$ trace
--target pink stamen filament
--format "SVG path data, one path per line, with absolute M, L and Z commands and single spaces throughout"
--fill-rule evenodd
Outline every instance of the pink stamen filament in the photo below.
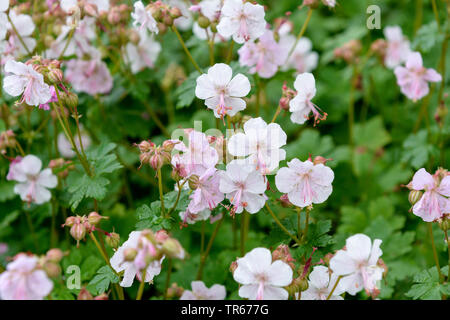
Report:
M 256 300 L 263 300 L 264 290 L 264 283 L 265 282 L 261 281 L 260 280 L 257 292 Z

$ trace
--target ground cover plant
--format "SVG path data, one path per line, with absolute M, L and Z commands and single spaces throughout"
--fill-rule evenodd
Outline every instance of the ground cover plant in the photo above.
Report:
M 446 299 L 450 294 L 450 249 L 448 239 L 450 224 L 449 121 L 448 108 L 450 0 L 388 0 L 376 1 L 344 0 L 279 0 L 275 1 L 203 0 L 128 1 L 124 0 L 0 0 L 0 299 L 95 300 L 149 299 L 198 300 L 248 299 L 259 300 Z

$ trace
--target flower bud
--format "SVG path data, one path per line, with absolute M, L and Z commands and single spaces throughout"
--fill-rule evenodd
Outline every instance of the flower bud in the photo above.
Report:
M 119 245 L 120 241 L 120 235 L 114 232 L 109 233 L 109 236 L 106 237 L 106 243 L 111 247 L 115 249 L 117 249 Z
M 155 170 L 158 170 L 163 166 L 164 162 L 164 161 L 160 155 L 156 154 L 155 154 L 151 156 L 149 162 L 150 166 Z
M 76 108 L 78 105 L 78 97 L 75 93 L 71 92 L 68 92 L 64 97 L 64 101 L 66 106 L 72 109 Z
M 94 299 L 92 295 L 86 288 L 82 288 L 79 293 L 77 299 L 78 300 L 92 300 Z
M 319 5 L 319 0 L 303 0 L 303 4 L 301 5 L 306 6 L 307 6 L 311 8 L 312 9 L 316 9 Z
M 197 21 L 198 25 L 202 28 L 205 29 L 209 27 L 211 23 L 209 19 L 206 17 L 202 15 L 200 15 Z
M 133 248 L 126 248 L 124 251 L 124 260 L 127 261 L 134 261 L 137 255 L 137 250 Z
M 170 238 L 163 243 L 163 244 L 161 249 L 163 253 L 167 255 L 168 257 L 184 259 L 184 251 L 180 244 L 176 239 Z
M 158 231 L 154 234 L 154 240 L 159 243 L 163 243 L 170 238 L 166 230 L 162 229 Z
M 446 215 L 442 218 L 444 219 L 440 219 L 439 224 L 440 229 L 444 231 L 445 232 L 449 230 L 450 226 L 450 220 Z
M 326 162 L 331 161 L 334 159 L 328 158 L 328 159 L 321 156 L 316 156 L 313 161 L 314 165 L 319 164 L 327 165 L 326 164 Z
M 63 80 L 63 74 L 61 70 L 59 69 L 51 69 L 47 74 L 47 78 L 50 83 L 53 84 L 58 84 L 62 82 Z
M 237 268 L 238 266 L 237 261 L 233 261 L 230 265 L 229 269 L 232 274 L 234 274 L 234 272 Z
M 64 256 L 64 254 L 61 249 L 56 248 L 52 248 L 54 249 L 50 249 L 46 254 L 46 258 L 50 261 L 55 262 L 57 263 L 61 261 Z
M 99 295 L 95 297 L 94 296 L 94 300 L 109 300 L 108 294 L 104 293 L 103 293 Z
M 172 285 L 168 288 L 167 293 L 167 298 L 169 299 L 176 298 L 180 298 L 182 295 L 184 291 L 184 289 L 183 288 L 178 286 L 177 283 L 172 283 Z
M 109 219 L 109 217 L 106 217 L 102 216 L 96 212 L 91 212 L 88 216 L 88 220 L 89 224 L 94 225 L 94 226 L 98 224 L 102 219 Z
M 167 15 L 163 18 L 163 21 L 164 25 L 169 26 L 167 27 L 171 27 L 173 24 L 173 20 L 174 20 L 171 16 Z
M 169 12 L 170 16 L 174 19 L 176 19 L 182 16 L 182 14 L 181 10 L 177 7 L 172 7 Z
M 63 225 L 64 226 L 72 227 L 77 221 L 77 217 L 73 216 L 69 216 L 71 217 L 68 217 Z
M 191 175 L 188 180 L 189 188 L 192 190 L 196 190 L 199 186 L 199 177 L 196 175 Z
M 415 190 L 411 190 L 408 196 L 408 201 L 409 201 L 411 205 L 415 205 L 421 198 L 423 193 L 421 192 L 423 191 Z
M 71 228 L 70 231 L 71 236 L 76 240 L 78 241 L 83 240 L 86 234 L 86 228 L 83 224 L 79 223 L 75 223 Z
M 210 28 L 213 33 L 217 33 L 218 31 L 217 32 L 217 27 L 218 23 L 217 22 L 213 22 L 210 24 Z
M 172 152 L 172 151 L 177 143 L 178 142 L 175 142 L 171 140 L 167 140 L 163 142 L 162 147 L 165 152 Z
M 288 207 L 292 207 L 293 205 L 290 201 L 287 194 L 283 194 L 279 199 L 279 201 L 282 206 L 283 207 L 287 208 Z
M 58 264 L 54 262 L 49 261 L 44 264 L 43 268 L 46 273 L 50 278 L 54 278 L 59 276 L 60 274 L 61 276 L 61 268 Z

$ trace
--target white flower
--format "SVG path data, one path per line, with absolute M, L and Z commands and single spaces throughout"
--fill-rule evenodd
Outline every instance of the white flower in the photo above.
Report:
M 192 281 L 191 283 L 192 291 L 188 290 L 185 290 L 179 300 L 224 300 L 226 296 L 226 288 L 222 285 L 216 284 L 209 288 L 206 287 L 203 281 Z
M 0 12 L 6 12 L 4 11 L 8 10 L 9 6 L 9 0 L 0 0 Z
M 241 44 L 247 41 L 256 39 L 263 35 L 265 30 L 266 22 L 264 18 L 265 14 L 264 7 L 258 4 L 254 4 L 247 2 L 244 4 L 242 0 L 225 0 L 223 5 L 219 24 L 217 26 L 218 33 L 224 37 L 228 37 L 233 36 L 233 40 L 237 43 Z
M 13 60 L 9 60 L 5 66 L 5 71 L 13 74 L 5 77 L 3 85 L 4 90 L 10 95 L 16 97 L 24 94 L 21 101 L 31 106 L 36 106 L 47 103 L 51 99 L 51 94 L 49 86 L 44 81 L 43 75 L 35 71 L 30 65 L 26 65 L 20 62 L 17 62 Z
M 214 209 L 224 198 L 224 194 L 219 191 L 219 184 L 220 178 L 219 171 L 213 167 L 206 170 L 202 175 L 198 177 L 198 181 L 196 184 L 195 189 L 190 196 L 191 201 L 188 206 L 188 210 L 193 213 L 197 213 L 206 209 Z
M 182 212 L 179 213 L 180 219 L 184 222 L 182 223 L 194 224 L 199 221 L 203 221 L 208 219 L 211 215 L 211 211 L 208 209 L 195 213 L 190 212 L 187 208 L 186 211 Z
M 124 256 L 125 251 L 127 248 L 134 249 L 138 250 L 138 245 L 141 238 L 142 231 L 134 231 L 130 233 L 128 240 L 123 243 L 121 247 L 119 247 L 110 260 L 111 266 L 116 272 L 120 272 L 124 271 L 123 279 L 119 286 L 126 287 L 130 287 L 133 283 L 136 276 L 140 279 L 142 278 L 142 272 L 134 261 L 125 261 Z M 151 282 L 155 276 L 159 274 L 161 270 L 161 264 L 164 257 L 160 260 L 157 260 L 150 263 L 146 269 L 145 282 Z M 139 252 L 136 258 L 137 259 L 139 255 Z
M 151 32 L 154 33 L 158 34 L 159 30 L 158 29 L 156 20 L 155 20 L 150 12 L 146 10 L 142 2 L 138 1 L 134 3 L 134 8 L 135 10 L 131 15 L 134 20 L 133 25 L 135 26 L 139 26 L 140 24 L 140 29 L 142 30 L 146 28 Z
M 364 289 L 369 293 L 374 293 L 377 289 L 377 282 L 381 280 L 384 269 L 377 265 L 378 260 L 382 254 L 382 250 L 380 248 L 381 240 L 375 239 L 372 244 L 371 239 L 367 236 L 363 234 L 357 234 L 347 238 L 345 249 L 338 251 L 330 261 L 330 267 L 335 275 L 341 276 L 340 285 L 344 290 L 353 295 Z
M 243 165 L 236 162 L 230 162 L 226 167 L 226 171 L 221 171 L 221 176 L 219 190 L 226 194 L 226 198 L 229 199 L 233 207 L 232 212 L 241 213 L 244 209 L 251 214 L 257 213 L 264 205 L 266 201 L 266 197 L 264 193 L 267 188 L 266 182 L 262 174 L 254 169 L 254 166 L 250 165 Z
M 316 266 L 310 274 L 308 284 L 308 289 L 301 294 L 301 300 L 327 300 L 330 293 L 333 289 L 336 283 L 338 276 L 332 272 L 330 275 L 330 270 L 324 266 Z M 345 291 L 339 283 L 338 283 L 331 296 L 329 300 L 344 300 L 340 295 Z
M 286 151 L 280 148 L 286 144 L 287 136 L 278 124 L 274 123 L 267 124 L 261 117 L 251 119 L 245 122 L 244 127 L 244 133 L 238 133 L 232 136 L 228 143 L 228 148 L 231 155 L 241 157 L 250 156 L 246 159 L 249 164 L 256 165 L 256 169 L 260 171 L 263 174 L 268 174 L 278 167 L 280 161 L 285 159 L 286 155 Z
M 72 146 L 70 142 L 66 137 L 64 133 L 59 133 L 57 139 L 57 144 L 58 150 L 62 157 L 67 158 L 72 158 L 76 156 L 76 153 L 73 151 Z M 86 149 L 90 146 L 91 142 L 91 140 L 89 136 L 82 130 L 81 135 L 81 139 L 83 146 L 84 149 Z M 75 140 L 75 144 L 79 150 L 80 144 L 78 136 L 73 140 Z
M 336 0 L 322 0 L 322 1 L 324 5 L 329 7 L 334 8 L 336 4 Z
M 317 67 L 319 57 L 317 52 L 312 51 L 312 44 L 311 40 L 303 36 L 298 42 L 291 55 L 282 68 L 282 70 L 287 70 L 291 68 L 295 69 L 297 73 L 311 72 L 313 70 Z M 280 40 L 280 44 L 284 49 L 285 51 L 289 52 L 295 43 L 296 39 L 295 36 L 288 34 L 289 35 L 282 36 Z
M 53 174 L 51 169 L 47 168 L 41 171 L 42 163 L 40 159 L 33 155 L 28 155 L 23 158 L 17 158 L 12 162 L 7 176 L 7 180 L 14 180 L 20 182 L 14 186 L 14 192 L 19 195 L 23 201 L 30 202 L 38 204 L 42 204 L 49 201 L 51 198 L 51 192 L 46 188 L 55 188 L 58 182 L 57 177 Z
M 327 200 L 332 192 L 332 186 L 331 184 L 334 178 L 334 174 L 332 170 L 321 163 L 315 164 L 309 160 L 303 162 L 296 158 L 287 163 L 288 167 L 280 168 L 275 178 L 275 183 L 279 191 L 283 193 L 287 193 L 289 201 L 293 204 L 302 208 L 310 205 L 313 203 L 321 203 Z
M 38 258 L 35 256 L 29 256 L 23 253 L 15 256 L 15 260 L 11 262 L 7 265 L 7 270 L 0 274 L 0 299 L 5 300 L 41 300 L 48 295 L 49 295 L 53 288 L 53 283 L 42 269 L 38 269 Z
M 234 280 L 242 285 L 239 290 L 239 296 L 243 298 L 247 298 L 251 300 L 288 300 L 288 292 L 282 287 L 287 286 L 292 282 L 293 272 L 289 265 L 279 259 L 272 263 L 272 256 L 270 251 L 265 248 L 256 248 L 247 253 L 244 257 L 237 260 L 237 267 L 233 274 Z
M 289 111 L 292 112 L 291 117 L 291 121 L 295 123 L 302 124 L 306 121 L 309 117 L 310 112 L 312 112 L 314 117 L 314 124 L 318 123 L 321 120 L 325 120 L 327 115 L 325 112 L 322 116 L 320 113 L 321 110 L 314 104 L 310 101 L 316 94 L 315 80 L 314 76 L 310 73 L 303 73 L 298 75 L 294 83 L 294 87 L 297 91 L 297 95 L 290 101 L 289 106 Z
M 129 42 L 126 46 L 126 56 L 129 61 L 132 73 L 137 73 L 141 71 L 147 67 L 149 68 L 153 68 L 156 60 L 161 50 L 161 46 L 159 42 L 155 41 L 152 37 L 147 36 L 146 30 L 145 32 L 141 32 L 140 40 L 138 45 L 135 45 Z
M 192 18 L 191 13 L 189 10 L 188 2 L 184 0 L 164 0 L 163 2 L 167 3 L 169 6 L 179 8 L 182 15 L 174 20 L 174 25 L 179 29 L 183 31 L 185 31 L 191 27 L 192 22 Z
M 402 33 L 402 29 L 398 26 L 389 26 L 384 28 L 384 34 L 387 41 L 387 45 L 385 57 L 384 62 L 388 68 L 393 69 L 398 66 L 405 62 L 409 54 L 411 53 L 410 44 L 409 42 Z
M 247 95 L 250 91 L 251 87 L 248 78 L 242 74 L 237 74 L 232 79 L 232 69 L 226 64 L 218 63 L 208 69 L 208 73 L 200 75 L 197 79 L 197 85 L 195 91 L 197 98 L 205 100 L 205 105 L 209 108 L 213 110 L 216 118 L 222 118 L 226 115 L 234 116 L 238 112 L 245 109 L 246 105 L 245 101 L 240 98 Z

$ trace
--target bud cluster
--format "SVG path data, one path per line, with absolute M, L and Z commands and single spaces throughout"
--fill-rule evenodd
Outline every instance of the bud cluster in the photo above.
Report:
M 174 147 L 177 142 L 173 142 L 172 140 L 167 140 L 160 146 L 156 146 L 153 142 L 149 141 L 143 141 L 137 145 L 141 153 L 140 156 L 141 166 L 145 164 L 149 164 L 154 170 L 158 170 L 162 168 L 162 166 L 171 163 L 171 153 Z
M 61 269 L 60 263 L 63 258 L 66 254 L 61 250 L 57 248 L 52 248 L 43 256 L 39 257 L 39 261 L 38 263 L 39 267 L 43 269 L 50 278 L 55 278 L 61 275 L 62 270 Z
M 362 45 L 360 41 L 358 40 L 350 40 L 350 41 L 346 43 L 342 46 L 334 50 L 334 54 L 335 58 L 339 58 L 342 59 L 349 64 L 356 64 L 359 60 L 359 55 L 362 49 Z
M 102 216 L 96 212 L 91 212 L 88 216 L 82 215 L 84 216 L 72 216 L 68 217 L 62 227 L 70 227 L 70 233 L 73 238 L 77 241 L 77 247 L 79 246 L 79 242 L 85 238 L 86 234 L 91 232 L 95 230 L 100 230 L 95 227 L 99 224 L 102 219 L 108 219 L 108 217 Z
M 284 83 L 282 89 L 282 96 L 279 101 L 279 107 L 283 110 L 289 111 L 289 104 L 292 99 L 297 95 L 296 91 L 288 87 L 287 87 L 286 83 Z
M 59 178 L 64 179 L 67 177 L 70 171 L 75 169 L 75 166 L 72 160 L 66 160 L 62 158 L 57 158 L 59 159 L 54 159 L 50 160 L 49 166 L 52 170 Z
M 174 20 L 182 16 L 181 10 L 179 8 L 168 5 L 159 0 L 158 1 L 151 3 L 147 5 L 146 10 L 150 12 L 155 20 L 157 21 L 158 25 L 158 29 L 161 33 L 165 33 L 168 28 L 172 27 Z
M 61 69 L 61 62 L 57 60 L 44 59 L 39 56 L 35 56 L 26 62 L 27 65 L 31 65 L 36 72 L 40 73 L 44 76 L 44 80 L 47 84 L 52 85 L 59 84 L 63 82 L 63 73 Z

